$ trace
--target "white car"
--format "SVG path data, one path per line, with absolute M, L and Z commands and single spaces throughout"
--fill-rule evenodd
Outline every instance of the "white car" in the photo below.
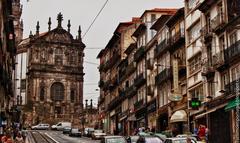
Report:
M 106 137 L 106 133 L 103 132 L 103 130 L 94 130 L 94 132 L 92 134 L 92 139 L 102 139 L 105 135 Z
M 71 129 L 71 123 L 69 122 L 60 122 L 55 125 L 52 125 L 51 128 L 53 130 L 62 130 L 66 127 L 70 127 Z
M 47 130 L 51 127 L 50 126 L 49 124 L 37 124 L 39 125 L 32 126 L 31 129 L 34 130 Z

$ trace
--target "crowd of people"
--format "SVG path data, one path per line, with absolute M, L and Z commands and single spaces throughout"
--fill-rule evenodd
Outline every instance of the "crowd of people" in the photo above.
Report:
M 0 143 L 25 143 L 25 140 L 26 136 L 17 128 L 5 127 L 3 131 L 3 134 L 1 135 L 1 139 Z

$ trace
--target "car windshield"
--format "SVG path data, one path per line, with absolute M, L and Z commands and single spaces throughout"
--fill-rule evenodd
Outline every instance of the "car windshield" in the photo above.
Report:
M 146 143 L 163 143 L 159 138 L 155 137 L 156 138 L 150 137 L 146 138 L 145 139 Z
M 103 130 L 96 130 L 93 132 L 98 133 L 103 133 Z
M 106 139 L 106 143 L 126 143 L 126 142 L 124 138 L 119 138 L 121 137 L 117 138 L 112 138 Z

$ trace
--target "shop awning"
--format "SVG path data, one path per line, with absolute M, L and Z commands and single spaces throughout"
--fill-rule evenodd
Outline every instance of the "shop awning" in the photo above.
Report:
M 187 122 L 187 114 L 185 110 L 180 110 L 178 111 L 177 111 L 172 115 L 170 119 L 170 123 L 181 122 Z
M 234 100 L 228 102 L 227 106 L 225 107 L 225 111 L 229 111 L 235 108 L 237 107 L 235 106 L 240 106 L 240 100 L 238 100 L 234 99 Z

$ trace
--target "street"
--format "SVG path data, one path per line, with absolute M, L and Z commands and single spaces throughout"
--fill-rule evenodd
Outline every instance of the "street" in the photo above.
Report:
M 50 138 L 56 142 L 57 143 L 98 143 L 101 141 L 97 140 L 92 140 L 91 138 L 81 137 L 82 138 L 78 137 L 69 137 L 66 133 L 66 135 L 61 133 L 63 132 L 59 131 L 27 131 L 30 133 L 35 133 L 33 134 L 39 133 L 43 135 L 46 135 L 46 137 Z M 43 142 L 39 140 L 41 139 L 37 139 L 37 143 L 40 142 L 38 143 L 42 142 L 41 143 Z M 34 142 L 29 142 L 32 143 Z

